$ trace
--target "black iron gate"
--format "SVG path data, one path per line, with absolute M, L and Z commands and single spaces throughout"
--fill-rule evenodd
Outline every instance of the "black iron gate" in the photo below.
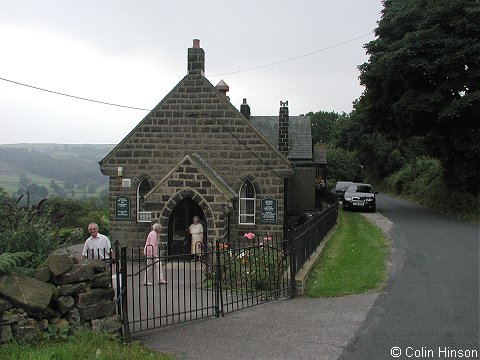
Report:
M 261 236 L 249 236 L 235 239 L 231 241 L 216 241 L 203 244 L 201 254 L 197 255 L 186 254 L 163 256 L 150 259 L 148 266 L 156 273 L 150 286 L 145 276 L 147 268 L 147 260 L 143 253 L 143 248 L 117 249 L 118 260 L 116 291 L 124 324 L 124 336 L 128 341 L 130 334 L 164 326 L 212 316 L 218 316 L 276 299 L 294 296 L 294 270 L 292 242 L 274 234 Z M 166 285 L 158 282 L 161 270 L 167 281 Z

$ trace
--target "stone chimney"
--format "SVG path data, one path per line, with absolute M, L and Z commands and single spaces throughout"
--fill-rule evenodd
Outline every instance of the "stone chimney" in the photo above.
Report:
M 250 114 L 251 114 L 249 105 L 247 103 L 247 99 L 245 98 L 244 97 L 243 102 L 240 107 L 240 112 L 246 117 L 244 118 L 250 119 Z
M 229 90 L 229 87 L 222 79 L 215 87 L 218 91 L 222 93 L 228 100 L 230 98 L 226 95 Z
M 204 76 L 205 68 L 205 54 L 204 50 L 200 46 L 200 40 L 194 38 L 193 43 L 193 47 L 188 49 L 188 74 L 199 74 Z
M 278 150 L 282 152 L 286 156 L 288 156 L 289 150 L 288 143 L 289 145 L 289 133 L 288 135 L 289 122 L 288 101 L 280 101 L 279 119 L 279 123 L 278 132 L 279 130 L 278 139 Z

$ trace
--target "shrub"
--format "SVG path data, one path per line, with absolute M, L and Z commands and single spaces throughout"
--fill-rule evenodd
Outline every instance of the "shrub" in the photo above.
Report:
M 423 156 L 418 158 L 412 163 L 408 163 L 404 165 L 397 171 L 385 179 L 385 184 L 388 190 L 398 194 L 422 196 L 424 198 L 435 195 L 439 189 L 443 187 L 443 170 L 439 160 Z
M 21 197 L 3 209 L 0 219 L 0 253 L 10 253 L 29 252 L 34 253 L 28 264 L 28 267 L 34 268 L 42 264 L 48 255 L 57 249 L 68 244 L 60 237 L 58 228 L 53 225 L 50 218 L 49 210 L 44 207 L 44 201 L 38 204 L 30 207 L 24 206 L 19 207 L 18 204 Z
M 258 291 L 265 292 L 266 296 L 280 288 L 284 274 L 288 266 L 283 256 L 283 252 L 271 244 L 263 244 L 261 245 L 256 245 L 233 251 L 223 251 L 223 255 L 220 263 L 223 269 L 223 279 L 222 283 L 226 285 L 228 290 L 234 290 L 247 293 L 252 293 Z
M 22 266 L 30 259 L 33 254 L 30 252 L 26 252 L 6 253 L 0 253 L 0 276 L 7 275 L 13 272 L 29 274 L 29 272 L 24 270 Z
M 60 227 L 69 229 L 78 228 L 82 229 L 82 240 L 89 236 L 87 229 L 87 225 L 92 222 L 99 224 L 99 232 L 107 236 L 109 235 L 109 227 L 108 206 L 103 202 L 101 198 L 90 198 L 85 201 L 75 199 L 51 198 L 47 200 L 47 205 L 51 210 L 51 212 L 54 223 Z
M 359 181 L 361 178 L 361 167 L 356 153 L 354 152 L 331 146 L 327 147 L 328 168 L 327 189 L 332 189 L 337 181 Z
M 449 188 L 445 180 L 443 167 L 438 159 L 423 156 L 416 159 L 411 163 L 403 165 L 402 168 L 385 179 L 384 184 L 386 190 L 414 200 L 421 204 L 456 217 L 476 222 L 479 222 L 479 202 L 478 198 L 471 194 Z

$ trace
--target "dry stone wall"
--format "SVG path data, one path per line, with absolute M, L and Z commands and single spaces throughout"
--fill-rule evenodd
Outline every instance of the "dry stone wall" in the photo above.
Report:
M 87 259 L 80 261 L 66 254 L 52 255 L 47 259 L 45 268 L 36 270 L 33 277 L 17 274 L 8 275 L 0 278 L 0 345 L 14 339 L 20 342 L 31 342 L 43 338 L 45 332 L 68 332 L 80 327 L 86 327 L 93 330 L 101 329 L 111 333 L 118 333 L 123 325 L 121 319 L 116 313 L 115 293 L 112 284 L 110 269 L 106 269 L 104 261 Z

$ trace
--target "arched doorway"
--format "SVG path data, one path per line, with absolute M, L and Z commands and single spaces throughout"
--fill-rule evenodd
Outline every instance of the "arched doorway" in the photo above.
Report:
M 192 222 L 194 215 L 199 217 L 204 229 L 204 241 L 207 233 L 206 222 L 204 213 L 199 205 L 192 198 L 186 197 L 178 203 L 170 215 L 168 229 L 168 238 L 167 243 L 169 255 L 190 254 L 190 236 L 186 230 Z

